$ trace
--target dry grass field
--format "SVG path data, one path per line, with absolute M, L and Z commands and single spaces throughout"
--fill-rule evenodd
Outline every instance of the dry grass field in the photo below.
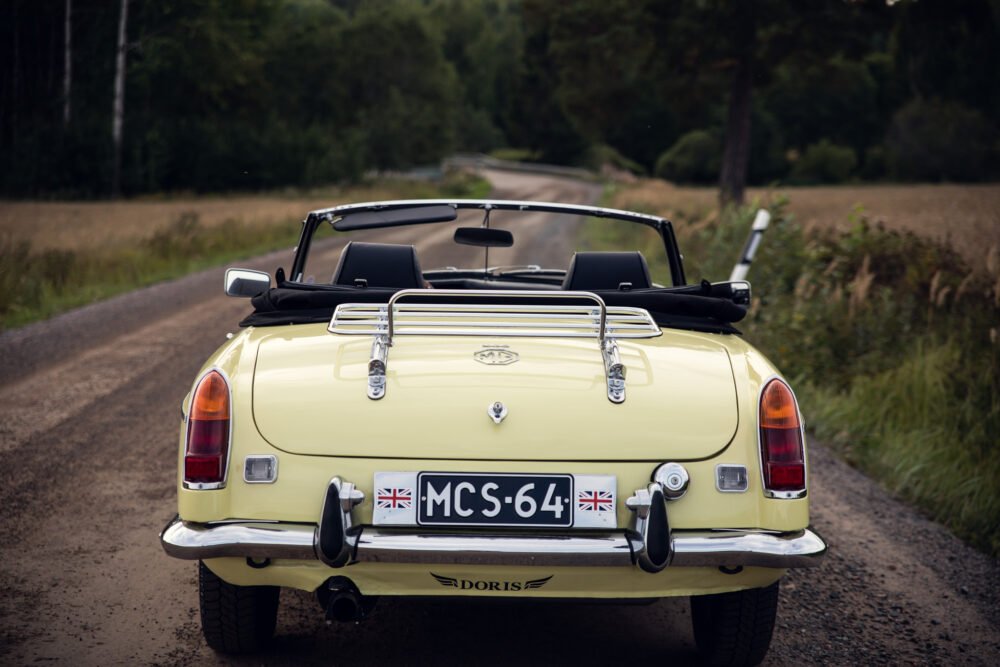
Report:
M 132 245 L 167 227 L 183 215 L 194 213 L 202 226 L 209 228 L 217 226 L 228 220 L 234 220 L 252 227 L 270 224 L 285 224 L 303 219 L 305 212 L 342 203 L 397 198 L 400 190 L 376 186 L 328 189 L 297 193 L 242 196 L 185 196 L 112 201 L 49 202 L 31 201 L 0 201 L 0 236 L 7 236 L 16 241 L 27 240 L 34 250 L 85 250 Z
M 974 266 L 981 268 L 991 247 L 1000 246 L 1000 184 L 947 185 L 874 185 L 755 188 L 749 190 L 747 200 L 765 204 L 779 197 L 788 197 L 788 210 L 803 227 L 846 229 L 851 225 L 851 214 L 860 206 L 872 221 L 881 221 L 889 228 L 904 230 L 948 241 Z M 717 190 L 713 188 L 678 187 L 663 181 L 650 179 L 623 187 L 613 196 L 612 205 L 621 208 L 636 208 L 660 212 L 666 211 L 679 221 L 704 218 L 712 214 L 717 205 Z
M 308 211 L 343 203 L 390 199 L 409 199 L 447 196 L 482 197 L 490 184 L 470 174 L 454 173 L 437 182 L 383 179 L 368 185 L 235 196 L 172 196 L 111 202 L 66 202 L 0 201 L 0 330 L 20 325 L 120 293 L 201 269 L 295 244 L 300 222 Z

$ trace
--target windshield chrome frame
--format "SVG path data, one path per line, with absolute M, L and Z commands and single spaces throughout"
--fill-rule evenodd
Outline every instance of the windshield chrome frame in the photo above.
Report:
M 292 268 L 290 274 L 292 282 L 300 282 L 313 234 L 322 222 L 329 222 L 335 231 L 338 220 L 353 212 L 389 210 L 430 206 L 448 205 L 458 210 L 493 210 L 531 212 L 541 212 L 618 220 L 645 225 L 656 230 L 662 239 L 667 256 L 674 288 L 686 284 L 681 255 L 679 251 L 671 222 L 658 216 L 616 209 L 585 205 L 529 201 L 481 199 L 418 199 L 414 200 L 395 200 L 349 204 L 311 211 L 304 221 Z M 408 223 L 373 225 L 367 229 L 402 226 Z

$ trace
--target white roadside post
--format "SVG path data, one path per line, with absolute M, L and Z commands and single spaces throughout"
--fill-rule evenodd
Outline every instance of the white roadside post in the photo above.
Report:
M 742 251 L 740 259 L 734 266 L 730 276 L 729 281 L 740 281 L 745 280 L 751 264 L 762 239 L 763 235 L 769 224 L 771 216 L 767 210 L 763 209 L 759 209 L 756 215 L 752 226 L 750 235 L 747 240 Z

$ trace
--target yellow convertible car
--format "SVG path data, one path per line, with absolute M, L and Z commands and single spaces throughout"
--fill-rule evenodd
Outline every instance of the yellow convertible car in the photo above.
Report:
M 253 652 L 265 645 L 273 634 L 281 586 L 315 592 L 329 619 L 356 621 L 370 613 L 379 596 L 465 596 L 641 601 L 690 595 L 696 645 L 709 663 L 752 664 L 762 661 L 772 637 L 781 577 L 788 568 L 816 566 L 827 546 L 808 526 L 808 472 L 802 421 L 793 391 L 775 368 L 733 327 L 746 313 L 751 288 L 745 281 L 687 284 L 672 225 L 662 217 L 569 204 L 489 200 L 418 200 L 356 204 L 315 211 L 306 218 L 291 269 L 275 274 L 228 269 L 224 288 L 229 295 L 252 297 L 253 310 L 236 334 L 207 360 L 184 402 L 178 454 L 178 514 L 160 534 L 167 555 L 198 561 L 203 634 L 211 648 L 228 653 Z M 572 239 L 598 237 L 606 231 L 626 240 L 649 234 L 639 247 L 660 254 L 648 262 L 641 252 L 573 251 Z M 426 271 L 407 233 L 422 247 L 435 240 L 434 261 L 462 263 Z M 549 256 L 568 246 L 556 269 L 525 261 Z M 491 253 L 510 265 L 490 265 Z

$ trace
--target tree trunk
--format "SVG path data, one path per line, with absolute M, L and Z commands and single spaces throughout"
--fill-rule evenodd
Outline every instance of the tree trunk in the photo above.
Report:
M 71 46 L 71 26 L 72 0 L 66 0 L 66 4 L 64 30 L 64 66 L 63 89 L 63 122 L 64 128 L 69 126 L 71 115 L 71 93 L 72 71 Z
M 736 48 L 738 61 L 731 86 L 725 134 L 725 145 L 721 169 L 719 198 L 722 205 L 743 203 L 749 160 L 753 78 L 753 62 L 756 33 L 754 20 L 753 1 L 736 2 Z
M 19 97 L 20 81 L 20 51 L 18 17 L 18 4 L 14 2 L 13 9 L 12 25 L 14 25 L 12 45 L 13 50 L 12 59 L 11 92 L 12 103 L 11 110 L 11 138 L 12 144 L 17 144 L 20 135 L 18 129 L 19 115 L 18 113 L 20 101 Z
M 118 31 L 114 88 L 113 113 L 112 117 L 113 165 L 112 197 L 116 198 L 120 195 L 121 175 L 122 130 L 124 109 L 126 31 L 128 0 L 122 0 Z

